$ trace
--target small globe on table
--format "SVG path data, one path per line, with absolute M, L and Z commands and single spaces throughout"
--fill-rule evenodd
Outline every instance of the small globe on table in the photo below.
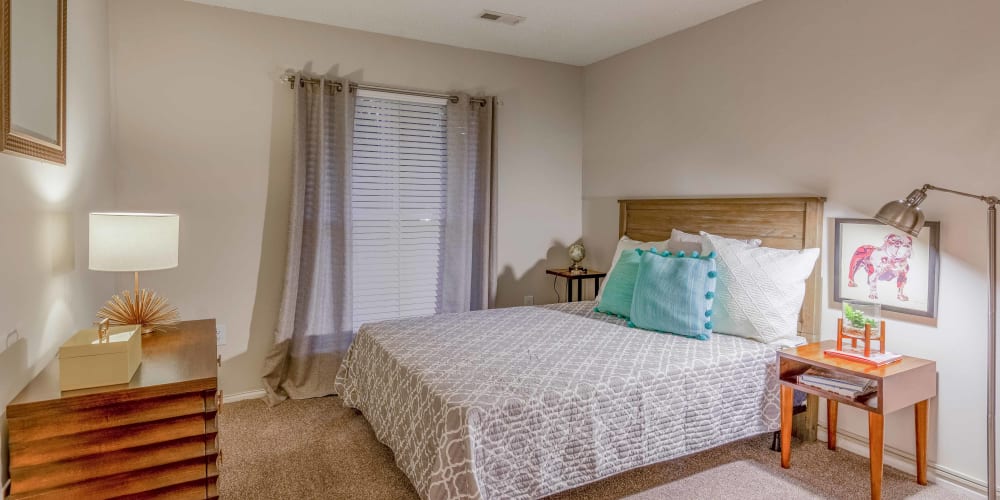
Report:
M 579 243 L 575 243 L 568 248 L 568 254 L 573 264 L 568 268 L 572 272 L 582 272 L 586 270 L 579 263 L 584 259 L 586 254 L 584 246 Z

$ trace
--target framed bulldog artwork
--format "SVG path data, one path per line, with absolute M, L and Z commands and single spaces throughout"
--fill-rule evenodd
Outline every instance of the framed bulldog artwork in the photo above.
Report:
M 913 315 L 936 318 L 939 276 L 940 222 L 927 222 L 918 237 L 914 237 L 871 219 L 848 219 L 836 218 L 835 226 L 834 299 L 837 303 L 847 299 L 867 301 L 881 304 L 882 309 Z

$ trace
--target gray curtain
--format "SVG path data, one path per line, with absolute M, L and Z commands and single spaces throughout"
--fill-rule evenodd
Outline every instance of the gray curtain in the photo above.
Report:
M 352 339 L 352 309 L 350 197 L 351 140 L 353 124 L 353 96 L 346 81 L 341 82 L 341 91 L 326 83 L 301 85 L 297 78 L 295 85 L 294 166 L 285 281 L 274 345 L 266 360 L 263 378 L 269 404 L 275 404 L 287 398 L 301 399 L 332 394 L 335 375 Z
M 269 404 L 275 404 L 287 398 L 300 399 L 334 394 L 334 378 L 353 338 L 351 262 L 351 170 L 354 100 L 347 81 L 340 82 L 343 90 L 338 92 L 328 85 L 301 85 L 296 79 L 293 188 L 289 224 L 287 261 L 283 294 L 274 345 L 265 362 L 263 378 Z M 460 312 L 493 307 L 495 294 L 496 156 L 493 98 L 487 98 L 485 104 L 471 101 L 467 95 L 460 95 L 458 100 L 447 105 L 447 145 L 446 221 L 442 230 L 443 246 L 439 313 Z
M 442 313 L 460 312 L 490 308 L 494 304 L 496 276 L 495 266 L 496 198 L 496 165 L 494 125 L 494 98 L 486 98 L 486 103 L 472 102 L 468 95 L 459 95 L 458 102 L 449 102 L 447 109 L 447 184 L 446 221 L 444 229 L 440 309 Z

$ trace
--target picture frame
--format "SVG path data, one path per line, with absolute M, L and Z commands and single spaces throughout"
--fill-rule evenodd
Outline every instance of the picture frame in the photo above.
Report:
M 0 0 L 0 99 L 0 152 L 36 159 L 65 166 L 67 138 L 66 128 L 67 0 Z
M 880 304 L 883 310 L 936 319 L 938 310 L 939 280 L 940 223 L 936 221 L 925 222 L 924 228 L 918 236 L 914 237 L 872 219 L 835 218 L 834 280 L 834 301 L 839 303 L 846 299 L 862 300 Z

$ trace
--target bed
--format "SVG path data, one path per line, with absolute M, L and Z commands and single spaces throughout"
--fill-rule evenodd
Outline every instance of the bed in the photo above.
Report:
M 545 306 L 510 308 L 371 323 L 361 327 L 337 375 L 336 390 L 346 404 L 364 413 L 379 440 L 392 449 L 397 463 L 423 499 L 476 499 L 539 498 L 638 467 L 678 457 L 754 435 L 778 430 L 779 408 L 774 347 L 735 336 L 715 335 L 708 342 L 628 328 L 622 320 L 593 312 L 594 301 Z M 619 234 L 642 240 L 665 240 L 672 228 L 693 232 L 703 230 L 731 237 L 760 237 L 766 246 L 795 249 L 819 245 L 822 198 L 743 198 L 739 199 L 621 200 Z M 800 317 L 799 335 L 814 340 L 819 282 L 814 271 Z

